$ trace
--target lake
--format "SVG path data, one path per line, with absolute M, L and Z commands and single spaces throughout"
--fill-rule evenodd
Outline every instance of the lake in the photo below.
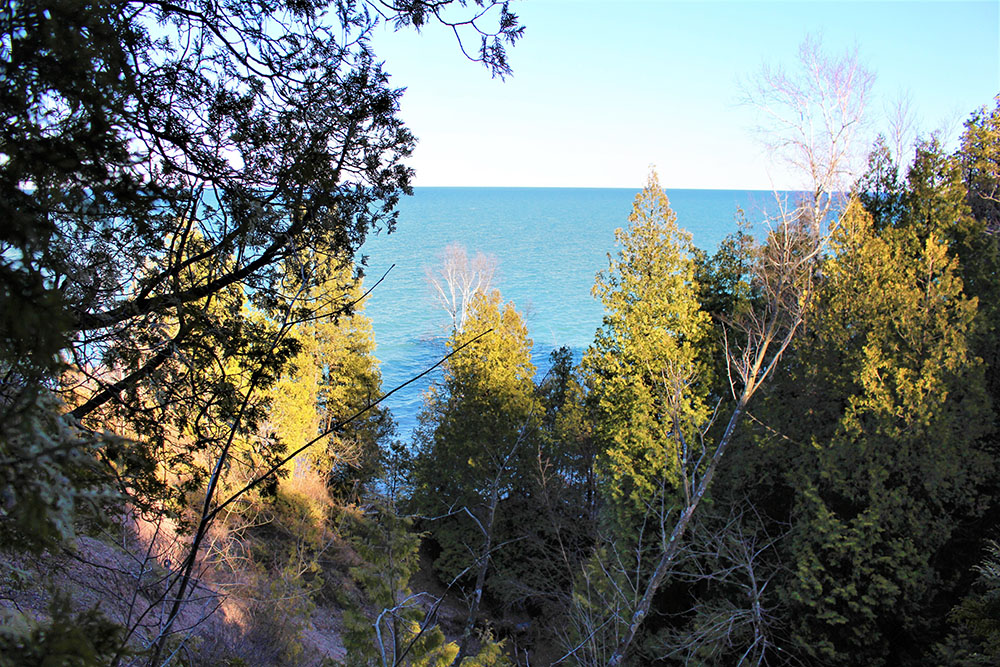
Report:
M 591 294 L 596 274 L 608 266 L 607 253 L 615 253 L 614 230 L 627 225 L 633 199 L 640 189 L 510 188 L 416 188 L 414 196 L 402 200 L 396 232 L 369 237 L 360 253 L 367 256 L 366 287 L 371 286 L 394 265 L 366 302 L 366 314 L 371 318 L 386 392 L 431 366 L 444 355 L 450 317 L 433 299 L 426 271 L 438 265 L 445 247 L 455 242 L 464 245 L 470 257 L 479 251 L 496 256 L 499 267 L 493 285 L 524 314 L 534 346 L 534 363 L 544 373 L 550 352 L 566 344 L 578 358 L 590 343 L 602 319 L 602 306 Z M 750 220 L 760 219 L 773 194 L 765 191 L 702 190 L 666 190 L 672 209 L 677 213 L 679 226 L 691 232 L 696 246 L 711 252 L 727 234 L 736 230 L 736 208 L 742 207 Z M 386 403 L 398 421 L 401 440 L 408 441 L 421 405 L 423 392 L 440 375 L 439 371 L 394 394 Z

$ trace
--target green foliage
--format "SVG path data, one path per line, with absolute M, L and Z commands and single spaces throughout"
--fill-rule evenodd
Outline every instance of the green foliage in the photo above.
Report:
M 534 591 L 537 602 L 559 600 L 571 589 L 573 577 L 587 557 L 595 541 L 599 499 L 595 467 L 597 452 L 585 388 L 567 347 L 551 352 L 551 367 L 537 389 L 544 413 L 530 470 L 528 493 L 519 511 L 512 512 L 513 521 L 523 521 L 523 517 L 536 517 L 519 528 L 526 542 L 516 550 L 523 561 L 518 568 L 510 568 L 510 572 L 518 572 L 517 579 L 509 584 L 510 588 Z M 556 611 L 551 609 L 551 613 L 542 615 L 552 619 Z M 502 551 L 497 558 L 506 559 Z
M 81 521 L 106 521 L 105 510 L 118 497 L 112 492 L 110 470 L 98 459 L 100 446 L 116 446 L 121 439 L 109 434 L 94 434 L 80 428 L 63 411 L 63 407 L 56 397 L 46 393 L 37 396 L 33 404 L 24 407 L 8 420 L 0 424 L 0 487 L 2 494 L 0 505 L 0 540 L 6 545 L 38 551 L 72 540 Z
M 975 112 L 967 123 L 956 158 L 967 190 L 968 211 L 962 211 L 965 217 L 961 235 L 956 238 L 955 247 L 961 261 L 966 291 L 979 298 L 979 309 L 974 335 L 970 337 L 970 346 L 981 359 L 986 378 L 986 385 L 993 409 L 987 424 L 990 430 L 983 444 L 996 457 L 1000 398 L 1000 345 L 997 340 L 1000 323 L 1000 239 L 996 233 L 1000 220 L 1000 205 L 998 201 L 1000 178 L 1000 98 L 996 98 L 997 107 L 991 110 L 985 107 Z M 993 540 L 986 543 L 987 556 L 974 568 L 978 577 L 950 614 L 952 634 L 938 646 L 935 658 L 939 664 L 968 666 L 994 664 L 1000 659 L 1000 606 L 998 602 L 998 546 Z M 981 544 L 982 534 L 996 529 L 995 509 L 1000 496 L 995 478 L 987 491 L 990 495 L 989 523 L 985 522 L 969 530 L 968 546 Z M 952 197 L 961 196 L 961 191 L 952 191 Z
M 635 201 L 628 230 L 616 230 L 619 253 L 609 260 L 609 269 L 599 275 L 593 292 L 605 306 L 604 322 L 582 363 L 597 415 L 594 428 L 602 449 L 598 465 L 604 492 L 620 517 L 643 512 L 666 480 L 669 485 L 678 485 L 681 440 L 695 443 L 699 427 L 706 423 L 710 413 L 706 400 L 711 368 L 705 355 L 710 316 L 700 308 L 691 235 L 681 230 L 654 173 Z
M 726 327 L 733 322 L 743 320 L 752 309 L 760 307 L 761 296 L 759 282 L 754 280 L 753 272 L 755 255 L 759 250 L 743 211 L 738 209 L 736 217 L 738 225 L 737 231 L 729 235 L 721 241 L 715 253 L 711 255 L 699 250 L 695 255 L 695 281 L 699 288 L 698 299 L 703 309 L 717 325 L 706 328 L 705 350 L 701 355 L 712 362 L 712 369 L 708 375 L 712 388 L 710 393 L 713 397 L 727 399 L 733 395 L 725 350 L 727 339 L 730 346 L 740 346 L 745 344 L 745 333 L 738 327 Z
M 939 139 L 935 136 L 917 146 L 914 160 L 907 174 L 907 187 L 904 199 L 904 212 L 898 226 L 912 230 L 923 239 L 933 234 L 953 247 L 972 234 L 976 225 L 967 203 L 967 189 L 962 177 L 961 165 L 958 159 L 945 153 L 942 148 Z
M 107 2 L 88 3 L 85 10 L 73 0 L 58 0 L 46 3 L 14 3 L 0 15 L 0 32 L 10 37 L 0 49 L 0 96 L 7 114 L 0 144 L 5 147 L 0 172 L 0 214 L 5 222 L 0 232 L 0 370 L 5 401 L 0 406 L 0 421 L 12 406 L 11 393 L 26 392 L 25 402 L 30 404 L 38 384 L 58 373 L 62 365 L 58 354 L 69 342 L 69 333 L 75 325 L 72 306 L 93 301 L 98 284 L 94 274 L 108 259 L 106 238 L 84 251 L 93 263 L 89 276 L 74 276 L 81 285 L 71 284 L 64 269 L 73 239 L 59 239 L 59 213 L 71 211 L 79 214 L 101 207 L 140 216 L 147 215 L 152 192 L 143 192 L 143 179 L 130 169 L 131 155 L 116 121 L 123 115 L 131 71 L 126 53 L 137 44 L 138 33 L 115 16 Z
M 723 239 L 714 254 L 710 255 L 701 251 L 696 252 L 695 280 L 700 289 L 699 298 L 703 309 L 712 316 L 732 321 L 747 312 L 756 296 L 752 278 L 753 256 L 756 244 L 743 211 L 739 210 L 736 216 L 738 230 Z
M 207 506 L 280 461 L 287 441 L 307 440 L 369 402 L 381 390 L 368 321 L 351 314 L 360 289 L 350 270 L 335 276 L 315 258 L 334 258 L 343 271 L 371 230 L 392 230 L 399 196 L 411 193 L 408 158 L 416 142 L 398 116 L 400 95 L 371 49 L 370 38 L 379 21 L 420 28 L 456 2 L 414 3 L 373 13 L 355 2 L 140 3 L 128 8 L 112 1 L 7 3 L 0 17 L 0 98 L 7 113 L 0 141 L 0 423 L 0 532 L 39 549 L 69 538 L 84 506 L 103 499 L 106 472 L 138 512 L 182 514 L 191 499 L 203 499 Z M 276 660 L 296 661 L 297 638 L 311 603 L 317 535 L 305 504 L 280 494 L 269 507 L 245 503 L 274 521 L 252 539 L 276 547 L 257 564 L 274 576 L 274 588 L 260 596 L 275 604 L 253 612 L 274 622 Z M 379 440 L 392 430 L 381 410 L 331 437 L 323 468 L 336 458 L 333 483 L 345 490 L 374 473 Z M 453 29 L 482 38 L 480 61 L 501 77 L 509 72 L 505 51 L 523 32 L 505 3 L 491 3 Z M 286 385 L 287 393 L 266 394 L 281 378 L 294 382 L 290 367 L 296 357 L 313 384 Z M 264 429 L 274 401 L 283 439 Z M 57 386 L 70 414 L 47 396 Z M 88 430 L 121 437 L 90 436 Z
M 397 515 L 391 506 L 378 501 L 367 513 L 344 513 L 343 533 L 361 558 L 361 563 L 350 570 L 351 577 L 358 586 L 358 593 L 352 605 L 344 613 L 344 643 L 349 655 L 344 664 L 353 666 L 382 665 L 384 659 L 390 664 L 443 667 L 451 663 L 458 651 L 458 645 L 447 643 L 441 630 L 435 626 L 420 629 L 427 620 L 420 595 L 414 596 L 408 588 L 408 582 L 418 565 L 419 535 L 413 532 L 411 521 Z
M 45 621 L 36 621 L 29 616 L 6 608 L 0 608 L 0 667 L 46 667 L 53 665 L 68 667 L 101 667 L 109 664 L 117 654 L 125 636 L 124 628 L 110 621 L 97 609 L 74 613 L 67 595 L 55 592 L 52 597 L 49 610 L 49 619 Z
M 966 292 L 978 298 L 980 309 L 974 346 L 977 355 L 983 359 L 987 377 L 987 387 L 995 407 L 1000 405 L 1000 294 L 1000 220 L 1000 173 L 997 168 L 1000 161 L 1000 100 L 996 109 L 988 113 L 985 108 L 974 114 L 967 124 L 957 158 L 961 166 L 968 193 L 969 214 L 975 221 L 962 226 L 966 233 L 956 241 L 956 250 L 960 257 Z
M 361 280 L 352 273 L 347 263 L 327 260 L 310 262 L 300 272 L 311 277 L 300 297 L 307 313 L 316 313 L 292 328 L 291 334 L 302 346 L 288 370 L 267 393 L 271 406 L 266 428 L 289 447 L 297 448 L 325 433 L 325 437 L 297 458 L 295 466 L 310 466 L 327 475 L 332 489 L 342 495 L 357 491 L 356 485 L 370 480 L 378 468 L 381 442 L 394 428 L 387 409 L 376 407 L 342 428 L 336 428 L 337 424 L 363 409 L 381 394 L 381 375 L 373 352 L 375 348 L 371 322 L 363 311 Z M 342 312 L 344 302 L 354 304 L 347 312 Z
M 949 619 L 956 632 L 936 650 L 939 664 L 970 666 L 975 665 L 994 665 L 1000 661 L 1000 545 L 991 540 L 987 547 L 987 556 L 975 569 L 979 575 L 970 593 L 952 610 Z
M 480 633 L 479 638 L 481 648 L 478 653 L 462 661 L 462 666 L 475 667 L 509 667 L 514 664 L 503 652 L 505 641 L 496 641 L 490 631 L 487 630 Z
M 995 98 L 996 107 L 990 110 L 985 106 L 973 113 L 965 125 L 960 153 L 960 158 L 964 175 L 964 180 L 968 188 L 968 201 L 974 216 L 985 223 L 988 229 L 995 233 L 1000 227 L 1000 94 Z
M 858 200 L 872 218 L 875 230 L 879 231 L 887 227 L 896 226 L 903 212 L 904 185 L 899 182 L 899 170 L 884 136 L 879 134 L 869 154 L 867 171 L 862 175 L 855 187 Z
M 148 509 L 158 503 L 177 509 L 185 493 L 200 486 L 205 467 L 235 440 L 249 441 L 250 466 L 275 462 L 281 449 L 256 437 L 268 408 L 261 391 L 274 384 L 298 349 L 294 338 L 279 335 L 279 322 L 306 319 L 317 313 L 297 302 L 297 288 L 287 282 L 289 266 L 303 267 L 310 257 L 352 258 L 370 230 L 393 228 L 399 196 L 410 193 L 411 170 L 404 164 L 416 141 L 397 116 L 401 91 L 392 88 L 368 41 L 378 19 L 416 26 L 441 18 L 418 2 L 375 16 L 356 3 L 218 3 L 191 8 L 184 4 L 140 4 L 127 11 L 114 2 L 57 0 L 45 3 L 9 3 L 0 15 L 0 95 L 8 118 L 1 132 L 0 178 L 0 390 L 0 424 L 4 429 L 46 389 L 57 386 L 65 361 L 84 379 L 64 388 L 74 416 L 94 431 L 112 430 L 130 439 L 105 452 L 129 498 Z M 500 5 L 460 29 L 490 39 L 479 60 L 500 76 L 509 72 L 504 49 L 522 35 L 516 17 Z M 494 31 L 480 32 L 491 18 L 499 21 Z M 349 310 L 345 299 L 334 310 Z
M 788 420 L 800 411 L 806 417 L 799 423 L 787 422 L 784 431 L 798 445 L 786 474 L 795 495 L 789 566 L 794 574 L 781 591 L 789 607 L 795 642 L 808 654 L 829 664 L 882 664 L 892 656 L 898 661 L 927 642 L 923 635 L 934 626 L 931 601 L 947 580 L 940 568 L 957 525 L 983 510 L 977 488 L 991 473 L 992 465 L 975 444 L 985 413 L 981 371 L 966 342 L 976 314 L 976 300 L 963 295 L 958 263 L 935 233 L 922 240 L 905 230 L 875 231 L 871 218 L 858 204 L 850 204 L 832 241 L 832 255 L 823 265 L 824 282 L 810 321 L 810 334 L 799 347 L 801 405 L 782 407 Z M 811 396 L 821 396 L 824 406 L 810 406 Z
M 495 498 L 501 505 L 523 493 L 528 477 L 527 466 L 532 453 L 531 445 L 542 411 L 532 382 L 535 368 L 531 362 L 531 345 L 523 319 L 511 303 L 504 303 L 498 291 L 474 296 L 465 329 L 454 332 L 448 344 L 452 350 L 474 340 L 449 360 L 442 389 L 428 396 L 423 435 L 414 465 L 414 506 L 421 515 L 435 517 L 455 512 L 452 516 L 427 523 L 428 530 L 442 550 L 434 565 L 448 583 L 468 567 L 486 537 L 462 508 L 472 513 L 485 525 Z

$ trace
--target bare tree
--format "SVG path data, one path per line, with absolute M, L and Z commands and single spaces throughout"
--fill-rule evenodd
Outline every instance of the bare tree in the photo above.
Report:
M 764 66 L 756 77 L 744 86 L 746 101 L 758 110 L 762 118 L 759 128 L 764 144 L 775 161 L 789 168 L 804 179 L 811 198 L 811 208 L 801 208 L 799 213 L 808 213 L 816 235 L 838 197 L 849 190 L 859 164 L 858 146 L 868 144 L 857 140 L 864 130 L 864 120 L 875 76 L 861 64 L 856 49 L 834 60 L 823 53 L 820 40 L 808 36 L 799 47 L 798 68 L 793 73 L 779 67 Z
M 464 247 L 456 242 L 446 247 L 440 257 L 439 265 L 435 269 L 427 268 L 427 278 L 432 287 L 435 300 L 449 314 L 454 332 L 464 330 L 472 300 L 476 294 L 489 292 L 497 269 L 497 259 L 493 256 L 478 252 L 470 260 Z
M 889 138 L 891 147 L 894 153 L 897 176 L 905 165 L 904 158 L 906 154 L 912 155 L 916 131 L 916 121 L 914 115 L 912 98 L 909 93 L 900 93 L 888 109 Z
M 662 643 L 661 658 L 681 658 L 687 663 L 709 655 L 717 659 L 728 656 L 731 665 L 761 665 L 768 653 L 781 650 L 775 644 L 774 636 L 780 624 L 774 613 L 774 602 L 766 596 L 767 588 L 777 568 L 773 561 L 769 562 L 765 555 L 773 547 L 776 540 L 767 534 L 760 517 L 752 506 L 740 505 L 731 508 L 728 517 L 713 518 L 708 522 L 703 515 L 693 530 L 683 556 L 684 568 L 677 568 L 671 575 L 673 579 L 691 584 L 706 583 L 716 587 L 723 586 L 735 591 L 738 595 L 709 599 L 696 599 L 683 614 L 694 617 L 687 629 L 668 632 Z

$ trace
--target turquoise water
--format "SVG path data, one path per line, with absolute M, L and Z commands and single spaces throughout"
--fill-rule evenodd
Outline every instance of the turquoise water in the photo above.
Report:
M 566 344 L 578 357 L 591 341 L 602 320 L 601 304 L 590 295 L 596 274 L 608 266 L 607 254 L 615 252 L 614 229 L 627 226 L 636 189 L 496 188 L 417 188 L 415 194 L 400 203 L 400 217 L 395 233 L 370 237 L 360 252 L 367 256 L 366 288 L 395 265 L 367 300 L 366 313 L 372 319 L 385 390 L 389 390 L 433 365 L 445 352 L 448 316 L 433 300 L 425 272 L 436 265 L 446 246 L 455 242 L 464 245 L 470 257 L 479 251 L 496 256 L 499 264 L 494 286 L 524 314 L 534 346 L 534 363 L 544 372 L 550 352 Z M 668 190 L 667 194 L 680 226 L 692 232 L 695 245 L 711 252 L 724 237 L 736 229 L 735 212 L 741 206 L 752 220 L 773 195 L 764 191 Z M 400 436 L 405 443 L 415 425 L 424 390 L 438 376 L 438 372 L 407 387 L 386 401 L 399 423 Z

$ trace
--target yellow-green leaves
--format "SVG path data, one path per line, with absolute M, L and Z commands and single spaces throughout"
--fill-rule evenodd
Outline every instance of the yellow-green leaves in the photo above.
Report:
M 452 358 L 447 368 L 448 379 L 473 384 L 479 391 L 486 391 L 491 388 L 495 392 L 525 391 L 531 384 L 536 369 L 531 360 L 531 341 L 528 337 L 526 325 L 512 302 L 504 303 L 499 291 L 494 290 L 489 293 L 477 293 L 472 299 L 466 327 L 456 331 L 448 343 L 450 349 L 455 350 L 487 331 L 492 332 L 475 341 Z
M 783 592 L 796 614 L 794 634 L 812 655 L 830 664 L 884 664 L 892 652 L 888 637 L 914 636 L 926 621 L 929 600 L 947 547 L 960 522 L 982 510 L 979 486 L 992 466 L 977 440 L 983 432 L 984 400 L 982 370 L 968 348 L 978 300 L 964 295 L 958 260 L 935 230 L 908 225 L 877 230 L 870 216 L 858 202 L 850 203 L 831 242 L 831 254 L 822 265 L 822 286 L 807 320 L 809 343 L 798 351 L 801 373 L 796 390 L 820 404 L 817 413 L 825 418 L 802 434 L 812 442 L 788 460 L 788 477 L 799 491 L 792 511 L 794 526 L 790 542 L 796 576 Z M 784 404 L 783 409 L 814 410 L 807 401 Z M 791 417 L 791 431 L 800 428 Z
M 876 236 L 870 216 L 856 203 L 851 203 L 833 240 L 834 256 L 823 266 L 827 281 L 817 323 L 824 335 L 844 346 L 848 354 L 857 355 L 861 393 L 852 400 L 856 408 L 883 413 L 910 423 L 923 421 L 948 399 L 947 385 L 969 362 L 966 338 L 976 313 L 977 299 L 964 296 L 956 258 L 949 254 L 947 244 L 932 232 L 922 241 L 909 230 L 889 229 Z
M 374 344 L 371 322 L 358 302 L 349 312 L 339 312 L 345 302 L 357 302 L 362 296 L 362 283 L 354 278 L 350 265 L 331 260 L 315 268 L 314 284 L 303 293 L 302 300 L 312 303 L 327 303 L 327 316 L 307 320 L 296 325 L 291 333 L 302 345 L 290 369 L 270 390 L 269 426 L 284 444 L 298 448 L 376 399 L 382 389 L 378 362 L 372 355 Z M 338 429 L 302 455 L 298 461 L 318 468 L 324 474 L 334 473 L 334 483 L 347 481 L 339 477 L 363 478 L 371 473 L 377 457 L 377 423 L 384 415 L 378 410 L 374 410 L 345 429 Z
M 691 236 L 677 227 L 675 216 L 654 172 L 642 192 L 636 196 L 628 229 L 615 232 L 619 250 L 616 256 L 609 256 L 609 268 L 598 275 L 594 293 L 605 306 L 604 324 L 584 359 L 584 368 L 600 418 L 597 429 L 606 449 L 600 466 L 605 488 L 613 502 L 640 511 L 662 485 L 665 476 L 670 485 L 676 484 L 685 444 L 697 443 L 698 434 L 708 417 L 706 401 L 709 368 L 704 353 L 709 319 L 698 303 Z
M 458 351 L 447 363 L 444 381 L 438 391 L 428 394 L 413 475 L 415 489 L 413 501 L 419 513 L 428 516 L 452 515 L 429 523 L 431 535 L 442 549 L 434 565 L 448 582 L 461 572 L 476 572 L 476 555 L 491 535 L 500 544 L 510 536 L 493 536 L 492 516 L 497 517 L 497 526 L 505 521 L 513 498 L 523 497 L 530 480 L 527 469 L 543 411 L 533 383 L 535 368 L 531 361 L 531 344 L 522 316 L 495 291 L 473 297 L 464 329 L 453 331 L 448 347 Z

